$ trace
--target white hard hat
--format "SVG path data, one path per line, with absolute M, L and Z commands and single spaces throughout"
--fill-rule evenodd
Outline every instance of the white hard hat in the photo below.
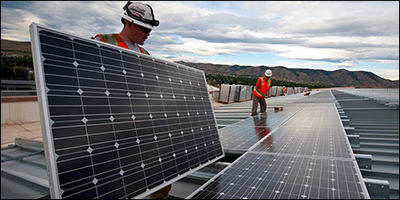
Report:
M 125 19 L 135 24 L 154 30 L 154 27 L 159 25 L 159 21 L 155 19 L 154 13 L 150 5 L 139 2 L 132 2 L 128 1 L 123 8 L 124 12 L 125 11 L 123 15 L 118 15 Z
M 270 77 L 272 76 L 272 71 L 269 69 L 265 71 L 265 76 Z

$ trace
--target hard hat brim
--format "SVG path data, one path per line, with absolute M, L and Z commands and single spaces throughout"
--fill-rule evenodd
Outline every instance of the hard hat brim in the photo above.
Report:
M 131 22 L 132 23 L 148 28 L 152 30 L 154 30 L 154 27 L 150 25 L 140 21 L 132 18 L 126 15 L 119 14 L 119 16 Z

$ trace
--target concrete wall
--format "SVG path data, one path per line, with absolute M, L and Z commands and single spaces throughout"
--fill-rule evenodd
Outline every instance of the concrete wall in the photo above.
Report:
M 21 102 L 10 102 L 5 103 L 5 102 L 1 103 L 1 124 L 19 124 L 32 122 L 36 122 L 40 121 L 39 110 L 37 101 L 25 101 Z

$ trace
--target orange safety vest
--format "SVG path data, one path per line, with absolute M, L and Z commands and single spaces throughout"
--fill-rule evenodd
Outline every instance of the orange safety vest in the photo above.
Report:
M 98 34 L 95 36 L 91 38 L 94 39 L 98 37 L 100 37 L 101 41 L 104 42 L 111 44 L 113 44 L 123 48 L 129 49 L 129 48 L 123 40 L 119 35 L 120 34 Z M 136 45 L 139 49 L 141 53 L 145 54 L 150 55 L 148 51 L 136 44 Z
M 262 92 L 265 94 L 267 94 L 268 91 L 271 86 L 271 79 L 268 79 L 267 85 L 266 83 L 265 85 L 265 81 L 264 77 L 259 77 L 261 78 L 258 78 L 256 85 L 254 88 L 253 93 L 253 95 L 259 98 L 264 98 L 265 96 L 259 93 L 256 89 L 257 88 Z

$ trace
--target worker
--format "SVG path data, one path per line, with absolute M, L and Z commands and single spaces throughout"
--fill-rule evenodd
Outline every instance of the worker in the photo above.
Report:
M 90 39 L 97 40 L 108 43 L 116 45 L 120 47 L 132 50 L 143 54 L 150 55 L 149 51 L 138 45 L 144 45 L 145 40 L 147 39 L 151 32 L 155 27 L 159 25 L 159 21 L 155 19 L 155 16 L 152 8 L 150 5 L 139 2 L 134 2 L 128 1 L 123 8 L 124 12 L 121 16 L 121 21 L 123 24 L 123 28 L 119 34 L 98 34 Z M 169 192 L 171 189 L 171 183 L 165 187 L 155 192 L 150 195 L 150 199 L 169 199 Z
M 272 71 L 269 69 L 265 71 L 264 76 L 257 79 L 257 82 L 253 90 L 253 101 L 252 105 L 251 116 L 257 115 L 258 104 L 260 104 L 260 111 L 261 113 L 266 112 L 266 108 L 267 106 L 265 98 L 269 97 L 267 95 L 268 91 L 271 86 L 271 81 Z
M 120 47 L 128 49 L 139 52 L 145 54 L 150 55 L 148 51 L 139 45 L 144 45 L 145 40 L 147 39 L 151 32 L 155 27 L 159 25 L 159 21 L 155 19 L 154 13 L 152 8 L 150 5 L 139 2 L 132 2 L 128 1 L 123 8 L 125 14 L 121 15 L 121 21 L 123 24 L 123 28 L 119 34 L 99 34 L 90 38 L 119 46 Z
M 282 89 L 282 94 L 280 95 L 285 96 L 286 94 L 285 95 L 286 90 L 286 87 L 284 85 Z

